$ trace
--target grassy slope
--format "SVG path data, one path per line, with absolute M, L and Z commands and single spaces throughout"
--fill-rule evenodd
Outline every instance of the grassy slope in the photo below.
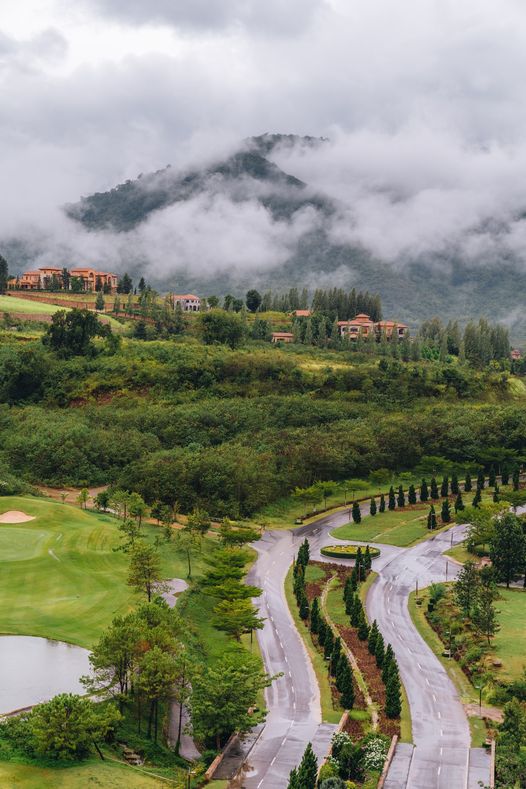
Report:
M 387 511 L 380 513 L 373 517 L 368 516 L 360 524 L 350 523 L 332 530 L 331 535 L 342 540 L 355 540 L 371 542 L 376 542 L 404 547 L 413 543 L 417 540 L 429 538 L 430 534 L 426 526 L 427 515 L 430 506 L 425 505 L 415 505 L 412 509 Z
M 52 315 L 59 310 L 69 310 L 69 308 L 59 305 L 50 304 L 39 301 L 7 296 L 0 296 L 0 313 L 16 313 L 36 315 Z M 109 315 L 104 315 L 105 322 L 109 323 L 113 330 L 122 331 L 122 324 Z M 84 300 L 82 293 L 79 300 Z M 45 295 L 50 298 L 50 293 Z M 107 299 L 112 297 L 104 297 Z
M 0 763 L 0 785 L 5 789 L 14 789 L 18 787 L 25 789 L 88 789 L 88 787 L 104 787 L 104 789 L 160 789 L 160 787 L 184 787 L 184 775 L 181 770 L 178 782 L 170 782 L 157 779 L 137 770 L 114 762 L 91 760 L 83 764 L 61 769 L 44 768 L 14 763 Z M 175 771 L 170 771 L 173 778 Z
M 336 709 L 333 706 L 332 699 L 327 669 L 327 665 L 323 657 L 316 647 L 313 641 L 309 630 L 305 625 L 299 616 L 293 592 L 292 583 L 292 566 L 287 575 L 285 582 L 285 592 L 288 605 L 295 624 L 302 638 L 305 645 L 315 672 L 320 691 L 320 697 L 323 722 L 338 723 L 343 713 L 342 708 Z M 306 576 L 308 580 L 315 580 L 315 578 Z
M 142 599 L 126 585 L 128 558 L 124 553 L 112 550 L 120 544 L 118 522 L 111 516 L 82 511 L 69 505 L 27 497 L 8 497 L 0 499 L 0 511 L 21 510 L 36 517 L 33 521 L 18 525 L 0 524 L 0 531 L 0 632 L 50 637 L 90 647 L 114 616 L 129 610 Z M 173 542 L 162 547 L 163 573 L 166 578 L 186 577 L 186 561 Z M 199 573 L 205 555 L 197 552 L 193 561 L 195 573 Z M 153 539 L 158 529 L 154 526 L 145 526 L 144 531 L 148 539 Z
M 503 667 L 498 670 L 498 675 L 506 680 L 517 679 L 522 675 L 526 660 L 526 593 L 521 589 L 498 589 L 501 597 L 496 603 L 496 607 L 499 612 L 498 619 L 501 628 L 495 637 L 491 654 L 503 660 Z

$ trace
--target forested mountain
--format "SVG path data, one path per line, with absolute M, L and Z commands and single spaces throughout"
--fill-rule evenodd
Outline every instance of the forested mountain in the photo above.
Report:
M 305 155 L 326 143 L 325 139 L 292 135 L 266 134 L 244 140 L 237 152 L 204 168 L 180 172 L 171 167 L 127 181 L 106 192 L 96 193 L 66 207 L 67 215 L 92 232 L 110 232 L 122 240 L 128 234 L 139 233 L 153 221 L 162 217 L 164 226 L 175 220 L 163 213 L 175 206 L 194 205 L 197 199 L 203 202 L 202 212 L 219 196 L 239 206 L 258 206 L 268 214 L 270 227 L 277 227 L 286 240 L 287 256 L 284 261 L 263 263 L 260 267 L 223 264 L 217 267 L 203 266 L 197 255 L 189 259 L 175 253 L 165 265 L 160 266 L 155 253 L 150 260 L 147 253 L 131 244 L 132 252 L 123 263 L 133 274 L 147 273 L 148 280 L 159 289 L 195 290 L 204 294 L 242 293 L 249 287 L 279 290 L 293 286 L 322 287 L 364 287 L 381 295 L 385 312 L 411 323 L 435 314 L 462 319 L 483 316 L 507 321 L 515 337 L 526 336 L 526 325 L 520 309 L 521 294 L 526 287 L 526 274 L 517 256 L 496 252 L 489 262 L 468 261 L 454 245 L 447 251 L 416 255 L 395 264 L 381 260 L 360 244 L 337 243 L 330 228 L 333 219 L 343 207 L 340 201 L 313 188 L 272 161 L 275 152 L 295 148 Z M 222 243 L 226 225 L 218 223 L 216 238 L 210 239 L 210 246 Z M 182 238 L 189 230 L 185 226 L 173 228 Z M 199 232 L 198 216 L 194 229 Z

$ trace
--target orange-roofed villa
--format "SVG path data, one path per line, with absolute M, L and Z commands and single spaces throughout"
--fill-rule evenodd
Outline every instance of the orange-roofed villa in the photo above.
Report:
M 180 306 L 183 312 L 199 312 L 201 308 L 201 299 L 197 296 L 193 294 L 177 294 L 173 296 L 174 309 L 178 305 Z
M 408 333 L 408 326 L 400 322 L 385 320 L 374 322 L 368 314 L 360 313 L 354 319 L 345 321 L 337 321 L 341 338 L 347 338 L 353 341 L 360 337 L 366 339 L 373 335 L 378 338 L 385 332 L 386 339 L 392 339 L 393 332 L 396 332 L 396 336 L 401 339 Z
M 10 289 L 31 290 L 46 290 L 55 285 L 62 289 L 71 289 L 71 281 L 74 277 L 82 282 L 82 290 L 87 291 L 103 290 L 107 293 L 113 293 L 117 291 L 118 278 L 115 274 L 96 270 L 89 267 L 79 267 L 69 270 L 58 267 L 48 266 L 24 272 L 20 277 L 10 279 L 9 284 Z M 69 276 L 69 280 L 65 288 L 65 270 Z

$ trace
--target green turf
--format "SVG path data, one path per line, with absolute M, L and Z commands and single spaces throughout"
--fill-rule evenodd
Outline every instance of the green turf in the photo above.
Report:
M 169 771 L 173 781 L 160 780 L 134 768 L 109 761 L 90 760 L 85 763 L 65 768 L 46 768 L 8 762 L 0 762 L 0 786 L 4 789 L 70 789 L 89 789 L 99 787 L 106 789 L 158 789 L 162 787 L 176 789 L 184 789 L 184 771 L 179 771 L 176 778 L 173 769 Z
M 425 539 L 430 536 L 427 526 L 427 516 L 430 506 L 426 505 L 417 505 L 411 509 L 388 511 L 364 518 L 360 524 L 350 523 L 335 529 L 331 532 L 331 536 L 344 540 L 355 540 L 367 542 L 374 542 L 405 547 L 420 539 Z
M 45 303 L 39 301 L 7 296 L 0 296 L 0 312 L 11 312 L 31 314 L 37 314 L 52 315 L 59 309 L 69 309 L 67 308 Z
M 520 678 L 526 663 L 526 591 L 519 589 L 499 589 L 501 599 L 496 601 L 496 606 L 500 628 L 494 639 L 491 654 L 502 660 L 503 664 L 502 668 L 494 669 L 499 677 L 507 680 Z
M 126 585 L 128 558 L 122 551 L 113 551 L 121 544 L 117 520 L 111 516 L 86 512 L 72 506 L 48 500 L 29 497 L 5 497 L 0 500 L 0 512 L 19 510 L 34 516 L 35 520 L 22 524 L 0 524 L 0 632 L 48 637 L 90 647 L 115 615 L 131 610 L 142 598 Z M 186 577 L 186 557 L 179 552 L 173 542 L 162 547 L 164 578 Z M 204 540 L 203 552 L 197 550 L 193 559 L 194 573 L 199 574 L 210 540 Z M 156 526 L 142 526 L 146 538 L 152 541 L 159 532 Z

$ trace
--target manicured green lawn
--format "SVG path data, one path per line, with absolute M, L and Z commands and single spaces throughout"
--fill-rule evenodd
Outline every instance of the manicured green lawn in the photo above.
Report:
M 8 762 L 0 762 L 0 786 L 4 789 L 60 789 L 91 789 L 91 787 L 102 787 L 106 789 L 160 789 L 160 787 L 172 787 L 176 789 L 184 787 L 184 772 L 179 770 L 179 775 L 175 778 L 174 771 L 170 769 L 170 777 L 174 778 L 174 783 L 157 779 L 138 770 L 114 762 L 97 760 L 90 760 L 82 764 L 64 768 L 46 768 Z
M 501 628 L 493 640 L 493 648 L 491 654 L 502 660 L 503 664 L 502 668 L 496 669 L 498 676 L 508 680 L 519 678 L 522 674 L 526 661 L 526 591 L 519 589 L 498 589 L 502 599 L 496 600 L 496 607 L 499 612 L 498 619 Z
M 373 517 L 367 516 L 359 525 L 353 522 L 337 528 L 332 531 L 330 535 L 342 540 L 355 540 L 367 542 L 375 542 L 403 547 L 407 546 L 419 539 L 425 539 L 431 535 L 427 528 L 427 516 L 430 506 L 426 505 L 417 505 L 411 509 L 386 511 Z
M 5 497 L 0 499 L 0 513 L 15 509 L 35 516 L 35 520 L 20 524 L 0 524 L 0 632 L 49 637 L 90 647 L 115 615 L 130 611 L 142 598 L 126 585 L 128 560 L 125 553 L 113 550 L 120 545 L 118 521 L 111 516 L 88 512 L 50 500 L 27 497 Z M 163 573 L 166 578 L 186 577 L 186 559 L 173 542 L 162 546 Z M 193 572 L 198 575 L 211 540 L 204 540 L 202 553 L 197 549 L 193 561 Z M 142 526 L 147 539 L 153 540 L 158 531 L 157 526 Z
M 39 314 L 52 315 L 60 309 L 69 309 L 66 307 L 61 307 L 51 304 L 44 303 L 39 301 L 7 296 L 0 296 L 0 312 L 11 312 L 31 314 Z

